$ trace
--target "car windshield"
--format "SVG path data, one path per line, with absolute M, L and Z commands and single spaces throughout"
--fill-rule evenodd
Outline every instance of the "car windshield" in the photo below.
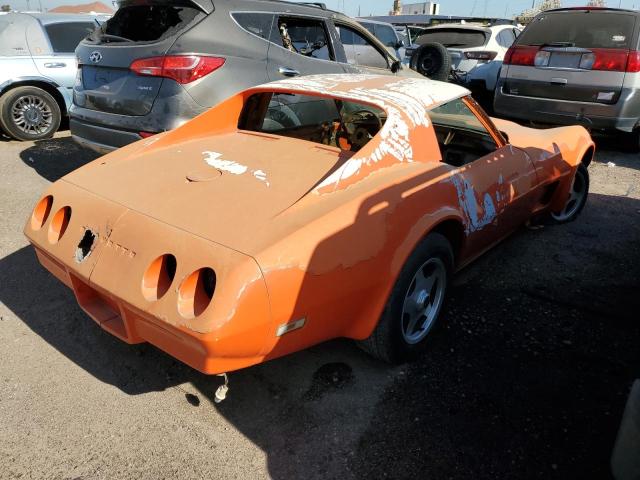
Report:
M 367 144 L 378 132 L 386 122 L 386 112 L 373 106 L 330 98 L 286 93 L 258 93 L 249 98 L 240 117 L 239 129 L 267 133 L 309 141 L 335 147 L 352 152 L 356 152 Z
M 437 28 L 439 29 L 426 30 L 422 32 L 416 41 L 420 45 L 433 42 L 442 44 L 447 47 L 471 48 L 484 46 L 488 39 L 488 34 L 481 30 L 466 29 L 446 28 Z
M 558 44 L 564 46 L 587 48 L 607 48 L 630 49 L 636 18 L 632 15 L 590 11 L 573 11 L 553 13 L 537 17 L 534 22 L 530 24 L 520 36 L 517 43 L 521 45 L 537 46 Z

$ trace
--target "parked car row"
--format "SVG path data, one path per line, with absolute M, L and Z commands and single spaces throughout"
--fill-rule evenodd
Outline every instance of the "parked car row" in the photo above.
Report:
M 46 138 L 54 132 L 68 111 L 73 138 L 83 145 L 104 153 L 138 140 L 176 127 L 244 88 L 288 77 L 327 73 L 371 73 L 406 76 L 423 75 L 432 79 L 459 83 L 494 103 L 494 111 L 503 117 L 541 124 L 580 124 L 594 130 L 628 132 L 640 149 L 640 82 L 639 11 L 603 8 L 579 8 L 551 10 L 540 15 L 522 32 L 517 25 L 444 24 L 417 29 L 365 19 L 356 20 L 317 4 L 300 4 L 275 0 L 237 0 L 215 3 L 211 0 L 124 0 L 115 15 L 108 20 L 85 16 L 7 14 L 0 21 L 0 64 L 7 65 L 0 87 L 0 127 L 8 135 L 23 140 Z

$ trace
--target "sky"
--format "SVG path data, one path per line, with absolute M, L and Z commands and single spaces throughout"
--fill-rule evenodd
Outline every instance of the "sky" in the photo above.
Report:
M 446 15 L 467 16 L 512 17 L 527 8 L 531 7 L 532 0 L 441 0 L 441 14 Z M 392 6 L 394 0 L 318 0 L 325 2 L 329 8 L 347 13 L 352 16 L 357 16 L 359 10 L 363 16 L 374 15 L 386 15 Z M 27 1 L 32 9 L 38 9 L 40 2 L 43 8 L 47 9 L 64 4 L 73 4 L 88 3 L 94 0 L 0 0 L 0 4 L 10 4 L 13 9 L 27 10 Z M 608 0 L 608 6 L 612 7 L 633 8 L 640 8 L 640 0 Z M 588 0 L 563 0 L 563 6 L 578 6 L 585 5 Z M 110 0 L 100 0 L 109 5 Z M 408 0 L 404 3 L 412 3 L 416 0 Z M 216 2 L 228 0 L 214 0 Z

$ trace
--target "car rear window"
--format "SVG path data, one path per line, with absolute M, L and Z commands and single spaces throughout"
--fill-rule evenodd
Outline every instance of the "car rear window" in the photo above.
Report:
M 55 53 L 73 53 L 80 41 L 96 29 L 97 24 L 89 22 L 76 22 L 74 23 L 58 23 L 45 25 L 45 29 L 49 38 L 52 48 Z
M 194 5 L 186 3 L 173 2 L 170 4 L 150 3 L 121 6 L 112 18 L 108 20 L 92 39 L 97 43 L 128 42 L 150 42 L 162 40 L 172 36 L 185 29 L 195 21 L 206 15 Z
M 445 47 L 462 48 L 472 48 L 484 46 L 488 39 L 488 35 L 485 31 L 466 29 L 444 28 L 440 29 L 427 30 L 420 34 L 415 43 L 422 45 L 429 42 L 442 43 Z
M 517 43 L 521 45 L 537 46 L 559 44 L 563 46 L 585 48 L 607 48 L 630 49 L 636 18 L 632 15 L 591 11 L 575 11 L 544 14 L 537 17 L 525 30 L 519 37 Z
M 252 96 L 245 105 L 239 124 L 240 129 L 294 138 L 331 146 L 353 152 L 358 151 L 375 136 L 386 121 L 386 113 L 381 109 L 368 105 L 322 97 L 283 93 L 260 93 Z

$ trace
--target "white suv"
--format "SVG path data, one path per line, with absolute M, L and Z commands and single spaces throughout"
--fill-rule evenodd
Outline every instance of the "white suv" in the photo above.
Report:
M 415 45 L 407 49 L 406 55 L 411 56 L 422 45 L 429 43 L 437 43 L 443 45 L 448 51 L 451 58 L 451 75 L 453 80 L 463 84 L 479 94 L 483 91 L 494 92 L 499 75 L 501 66 L 507 51 L 521 32 L 515 25 L 484 26 L 476 24 L 444 24 L 426 28 L 417 39 Z

